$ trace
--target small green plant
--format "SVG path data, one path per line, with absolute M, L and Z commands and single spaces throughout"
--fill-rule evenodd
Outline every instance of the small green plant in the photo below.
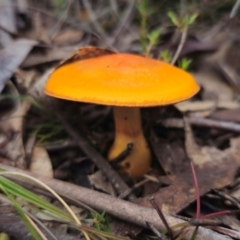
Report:
M 152 47 L 158 43 L 158 40 L 162 30 L 160 27 L 153 30 L 149 32 L 149 28 L 147 22 L 148 19 L 152 14 L 155 10 L 149 6 L 149 1 L 145 0 L 138 0 L 136 6 L 137 10 L 138 9 L 140 17 L 140 39 L 142 50 L 142 54 L 146 56 L 148 56 L 150 52 Z
M 191 15 L 187 14 L 182 17 L 177 16 L 173 11 L 169 11 L 168 13 L 168 17 L 170 18 L 172 22 L 179 30 L 183 30 L 186 26 L 192 25 L 195 21 L 197 19 L 198 15 L 199 14 L 195 13 Z
M 161 50 L 159 58 L 166 62 L 170 63 L 172 60 L 172 56 L 169 50 L 167 49 L 166 49 L 162 51 Z
M 17 212 L 22 219 L 31 234 L 35 240 L 46 239 L 44 235 L 31 219 L 28 214 L 28 210 L 32 212 L 40 212 L 45 215 L 49 217 L 50 216 L 55 219 L 59 221 L 63 220 L 73 222 L 80 223 L 72 212 L 73 211 L 68 212 L 64 211 L 57 207 L 35 194 L 1 175 L 8 174 L 7 172 L 0 172 L 0 190 L 4 195 L 12 204 L 15 208 Z M 9 175 L 15 175 L 18 173 L 9 173 Z
M 187 58 L 183 58 L 178 61 L 178 66 L 184 70 L 187 70 L 189 67 L 192 61 L 192 60 Z
M 153 46 L 154 46 L 159 43 L 160 40 L 159 40 L 162 30 L 162 28 L 160 27 L 158 28 L 157 28 L 153 30 L 148 34 L 147 39 L 148 39 L 148 43 L 146 49 L 145 55 L 148 56 L 149 56 L 151 50 Z
M 101 230 L 105 232 L 110 232 L 109 223 L 108 216 L 107 218 L 106 214 L 104 210 L 101 214 L 95 212 L 91 212 L 91 214 L 93 218 L 93 223 L 95 228 L 99 230 Z
M 181 38 L 177 49 L 171 60 L 171 64 L 175 64 L 175 63 L 178 59 L 179 56 L 181 52 L 187 37 L 188 29 L 189 26 L 194 23 L 197 18 L 198 14 L 196 13 L 191 14 L 186 14 L 183 16 L 177 16 L 173 11 L 169 11 L 171 12 L 168 12 L 168 16 L 172 22 L 177 28 L 180 33 L 181 31 Z M 182 63 L 181 61 L 180 66 L 184 69 L 188 68 L 190 63 L 190 60 L 182 60 Z
M 59 14 L 60 14 L 66 5 L 66 0 L 55 0 L 53 1 L 56 8 L 56 13 Z

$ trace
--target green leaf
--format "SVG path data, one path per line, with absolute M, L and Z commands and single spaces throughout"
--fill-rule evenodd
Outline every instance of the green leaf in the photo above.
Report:
M 187 25 L 189 25 L 189 15 L 185 15 L 181 21 L 181 24 L 180 24 L 182 28 L 186 26 Z
M 187 14 L 188 15 L 185 15 L 181 21 L 181 28 L 185 27 L 185 26 L 193 24 L 198 16 L 198 14 L 196 13 L 192 15 L 191 16 Z
M 191 59 L 183 58 L 181 59 L 180 59 L 178 63 L 179 67 L 183 69 L 183 70 L 187 70 L 189 67 L 192 61 Z
M 153 46 L 156 45 L 161 34 L 162 28 L 158 28 L 153 30 L 149 33 L 148 38 L 149 40 L 151 45 Z
M 170 19 L 174 25 L 179 26 L 179 21 L 176 14 L 174 12 L 170 11 L 169 10 L 168 14 L 167 14 Z
M 195 13 L 189 17 L 189 25 L 194 23 L 198 16 L 198 15 L 199 14 Z
M 147 9 L 147 1 L 145 0 L 141 0 L 137 3 L 139 4 L 136 4 L 136 6 L 139 12 L 142 13 L 146 13 Z
M 172 59 L 172 57 L 168 49 L 166 49 L 160 52 L 160 58 L 164 61 L 170 63 Z

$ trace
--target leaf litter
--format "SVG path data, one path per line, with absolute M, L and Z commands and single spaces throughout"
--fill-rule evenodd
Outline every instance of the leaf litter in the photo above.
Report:
M 56 23 L 52 17 L 43 13 L 27 12 L 35 28 L 25 29 L 25 33 L 19 31 L 19 37 L 0 50 L 0 89 L 3 93 L 0 102 L 0 156 L 2 162 L 22 168 L 26 168 L 30 165 L 29 171 L 36 173 L 44 173 L 51 178 L 55 171 L 60 170 L 56 176 L 62 176 L 67 181 L 72 181 L 78 184 L 85 182 L 77 180 L 71 169 L 87 167 L 86 171 L 75 171 L 89 181 L 85 186 L 115 195 L 114 185 L 106 181 L 102 173 L 98 172 L 92 163 L 86 167 L 85 163 L 90 162 L 91 157 L 84 153 L 84 147 L 79 148 L 75 140 L 66 147 L 63 143 L 73 140 L 68 130 L 57 132 L 45 139 L 44 145 L 40 145 L 37 136 L 32 141 L 31 130 L 39 124 L 57 117 L 52 114 L 53 109 L 61 108 L 59 114 L 74 127 L 75 132 L 81 131 L 104 157 L 113 137 L 113 122 L 111 118 L 111 112 L 109 108 L 79 103 L 75 104 L 67 101 L 54 100 L 44 95 L 43 90 L 44 84 L 57 62 L 67 59 L 79 47 L 85 45 L 103 46 L 103 41 L 91 33 L 95 31 L 110 42 L 115 44 L 111 49 L 123 49 L 130 52 L 140 52 L 140 47 L 135 40 L 137 35 L 136 26 L 129 20 L 134 16 L 130 5 L 122 5 L 129 9 L 130 19 L 125 19 L 129 27 L 118 29 L 126 38 L 115 38 L 98 24 L 107 24 L 94 6 L 88 7 L 81 10 L 81 18 L 86 15 L 84 27 L 76 27 L 71 20 L 67 19 L 69 24 L 60 21 Z M 191 70 L 198 82 L 202 86 L 202 90 L 193 100 L 177 104 L 175 110 L 168 108 L 161 108 L 144 109 L 142 113 L 144 118 L 143 124 L 154 155 L 154 159 L 152 169 L 145 178 L 150 180 L 144 182 L 143 186 L 134 188 L 138 184 L 134 180 L 126 178 L 128 185 L 127 190 L 138 197 L 134 202 L 145 207 L 152 207 L 147 197 L 153 195 L 157 204 L 162 210 L 175 216 L 179 214 L 192 218 L 195 206 L 196 192 L 190 167 L 190 160 L 194 163 L 200 190 L 203 214 L 214 210 L 213 206 L 217 206 L 219 210 L 230 209 L 238 210 L 239 206 L 224 198 L 229 195 L 238 202 L 239 196 L 239 186 L 238 179 L 240 137 L 238 133 L 227 129 L 193 123 L 193 117 L 197 118 L 201 117 L 207 120 L 224 121 L 238 123 L 240 118 L 238 97 L 236 93 L 238 89 L 237 64 L 232 60 L 236 58 L 238 42 L 229 38 L 230 33 L 226 32 L 220 37 L 221 25 L 211 41 L 200 41 L 196 36 L 205 34 L 207 40 L 208 33 L 197 33 L 193 30 L 189 35 L 180 57 L 190 57 L 197 54 L 198 58 L 193 60 L 196 68 Z M 179 38 L 171 31 L 163 31 L 163 42 L 158 43 L 152 50 L 153 56 L 160 51 L 167 48 L 174 52 L 178 46 Z M 223 221 L 223 225 L 234 230 L 229 235 L 239 239 L 238 216 L 234 215 L 217 217 Z M 123 235 L 127 230 L 131 235 L 134 231 L 126 221 L 122 222 L 112 220 L 111 224 L 115 232 Z M 109 30 L 116 20 L 109 9 L 105 9 L 102 14 L 109 15 Z M 36 104 L 22 100 L 22 94 L 32 98 Z M 59 24 L 59 28 L 52 42 L 50 34 Z M 55 142 L 58 151 L 45 151 Z M 42 127 L 39 133 L 47 135 L 49 129 L 45 125 L 45 131 Z M 145 233 L 143 226 L 135 231 L 140 235 Z M 121 10 L 114 8 L 114 14 L 120 14 Z M 94 17 L 89 14 L 96 14 L 93 25 L 90 21 Z M 52 125 L 62 124 L 56 120 Z M 133 30 L 134 36 L 129 33 L 129 29 Z M 92 29 L 85 32 L 86 26 Z M 97 0 L 97 6 L 103 8 Z M 227 196 L 217 194 L 215 190 Z M 116 212 L 114 216 L 123 216 Z M 231 239 L 225 236 L 221 239 Z M 177 120 L 169 124 L 172 119 Z M 226 235 L 226 228 L 222 231 Z

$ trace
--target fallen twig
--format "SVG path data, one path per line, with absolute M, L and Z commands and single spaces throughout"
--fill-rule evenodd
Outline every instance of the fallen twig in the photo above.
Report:
M 118 173 L 111 167 L 107 160 L 98 153 L 96 149 L 92 147 L 88 141 L 80 132 L 76 132 L 67 122 L 62 115 L 57 113 L 58 117 L 64 126 L 66 130 L 70 135 L 76 142 L 81 149 L 96 165 L 103 173 L 113 185 L 119 194 L 129 190 L 129 188 L 126 183 L 122 180 Z M 128 196 L 130 200 L 134 200 L 134 196 L 135 195 L 131 194 Z
M 187 118 L 190 124 L 197 126 L 200 126 L 211 127 L 226 130 L 228 130 L 236 132 L 240 132 L 240 124 L 238 124 L 233 122 L 221 121 L 210 119 L 194 117 L 190 117 L 192 118 Z
M 46 184 L 50 187 L 55 191 L 64 196 L 65 195 L 71 198 L 84 203 L 100 211 L 105 211 L 110 214 L 125 221 L 133 223 L 139 225 L 143 227 L 147 227 L 146 222 L 151 222 L 157 229 L 161 231 L 165 230 L 164 224 L 160 221 L 156 210 L 154 209 L 143 207 L 136 204 L 119 199 L 108 195 L 103 193 L 96 192 L 96 191 L 77 186 L 70 183 L 59 181 L 60 180 L 51 179 L 27 172 L 27 171 L 22 170 L 0 164 L 0 168 L 5 170 L 28 174 L 36 178 Z M 222 240 L 230 240 L 229 236 L 222 235 L 207 228 L 199 227 L 197 235 L 195 240 L 209 239 Z M 164 215 L 170 226 L 177 225 L 175 224 L 187 223 L 182 220 L 169 215 L 165 213 Z M 189 226 L 184 239 L 190 239 L 195 228 L 190 226 Z M 172 230 L 176 233 L 177 229 Z
M 157 230 L 151 222 L 146 222 L 147 226 L 153 231 L 158 238 L 160 240 L 168 240 L 169 238 Z
M 162 211 L 158 206 L 155 201 L 154 196 L 151 196 L 149 199 L 149 200 L 156 211 L 157 211 L 160 218 L 164 225 L 167 230 L 168 233 L 171 240 L 174 240 L 174 238 L 172 230 L 169 225 L 162 212 Z
M 146 178 L 145 179 L 135 184 L 125 192 L 124 192 L 120 195 L 117 197 L 123 199 L 125 198 L 132 192 L 136 189 L 148 182 L 151 180 Z
M 236 1 L 233 8 L 232 9 L 229 17 L 230 19 L 235 17 L 239 7 L 240 7 L 240 0 L 236 0 Z
M 225 121 L 221 121 L 210 119 L 203 118 L 197 117 L 187 117 L 186 120 L 192 125 L 203 127 L 216 128 L 220 129 L 227 130 L 240 133 L 240 124 L 232 122 Z M 167 127 L 170 127 L 183 128 L 184 124 L 182 119 L 173 118 L 169 118 L 167 119 L 162 121 L 161 119 L 160 123 L 161 123 Z

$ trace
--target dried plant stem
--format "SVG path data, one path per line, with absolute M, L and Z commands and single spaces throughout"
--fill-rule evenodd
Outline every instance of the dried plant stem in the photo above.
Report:
M 191 169 L 194 182 L 194 184 L 196 192 L 196 201 L 197 205 L 196 212 L 196 217 L 198 220 L 201 216 L 200 201 L 200 193 L 197 177 L 196 172 L 194 167 L 193 162 L 190 162 Z
M 221 121 L 210 119 L 194 117 L 189 117 L 191 118 L 187 118 L 190 124 L 197 126 L 213 127 L 225 130 L 228 130 L 236 132 L 240 132 L 240 124 L 235 123 L 233 122 Z
M 153 232 L 158 238 L 160 240 L 167 240 L 170 239 L 156 229 L 154 225 L 150 222 L 146 222 L 147 225 Z
M 174 65 L 178 58 L 180 54 L 185 43 L 188 31 L 188 26 L 187 24 L 184 28 L 182 33 L 180 42 L 176 51 L 173 58 L 172 59 L 171 64 Z
M 236 13 L 237 13 L 238 9 L 240 6 L 240 0 L 236 0 L 236 2 L 232 9 L 232 10 L 229 17 L 230 19 L 235 17 Z
M 220 121 L 212 119 L 208 119 L 199 117 L 187 117 L 186 119 L 191 125 L 203 127 L 215 128 L 229 131 L 236 132 L 240 133 L 240 124 L 233 122 L 224 121 Z M 166 126 L 166 127 L 170 127 L 183 128 L 183 120 L 181 119 L 174 118 L 170 118 L 160 122 L 162 124 Z
M 152 195 L 149 199 L 149 200 L 156 211 L 157 211 L 160 218 L 168 232 L 169 236 L 171 240 L 174 240 L 174 238 L 172 230 L 169 226 L 169 225 L 163 213 L 162 212 L 162 211 L 158 206 L 155 201 L 153 196 Z
M 47 232 L 48 235 L 51 236 L 52 239 L 54 240 L 58 240 L 54 234 L 41 222 L 38 218 L 34 216 L 34 214 L 29 213 L 31 212 L 24 211 L 28 218 L 29 218 L 36 223 L 46 232 Z M 45 238 L 46 240 L 46 237 Z
M 118 198 L 123 199 L 125 198 L 132 192 L 136 189 L 148 182 L 150 181 L 149 179 L 145 179 L 135 184 L 130 189 L 125 192 L 123 192 L 120 196 L 119 194 Z
M 25 212 L 25 216 L 28 220 L 37 233 L 38 233 L 42 240 L 47 240 L 46 236 L 42 233 L 42 232 L 32 220 Z

